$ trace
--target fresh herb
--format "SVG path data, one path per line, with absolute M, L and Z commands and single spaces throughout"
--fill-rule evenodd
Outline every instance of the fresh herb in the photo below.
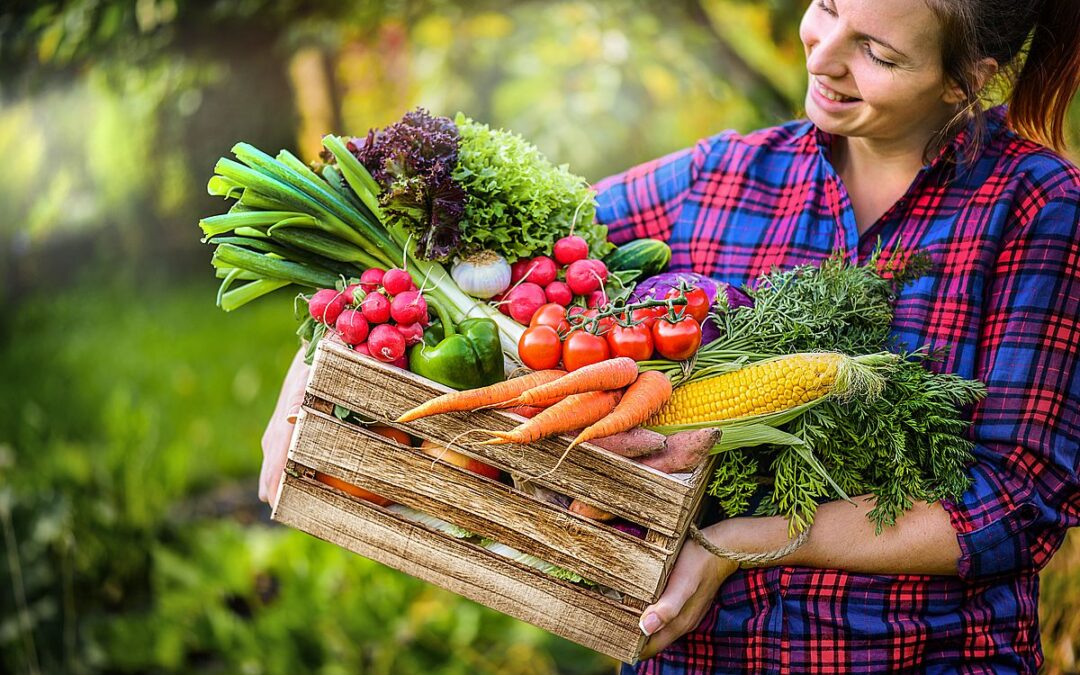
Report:
M 964 468 L 971 459 L 972 444 L 964 435 L 969 424 L 963 410 L 983 397 L 985 389 L 981 383 L 935 372 L 930 366 L 939 355 L 921 349 L 879 365 L 884 387 L 876 396 L 829 397 L 798 411 L 772 416 L 774 426 L 802 443 L 755 442 L 755 447 L 724 448 L 709 490 L 729 517 L 745 513 L 759 495 L 757 514 L 784 515 L 795 532 L 811 525 L 819 502 L 871 493 L 877 502 L 868 515 L 878 530 L 890 525 L 916 501 L 959 497 L 971 482 Z M 855 356 L 878 353 L 889 347 L 896 292 L 906 283 L 924 273 L 930 261 L 919 254 L 906 259 L 896 248 L 885 263 L 879 250 L 863 265 L 853 265 L 837 253 L 821 263 L 765 274 L 748 291 L 754 305 L 725 310 L 713 316 L 722 334 L 699 351 L 692 365 L 659 365 L 678 379 L 701 379 L 780 354 L 829 350 Z

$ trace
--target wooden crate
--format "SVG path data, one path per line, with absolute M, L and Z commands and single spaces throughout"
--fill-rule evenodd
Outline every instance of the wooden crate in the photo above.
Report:
M 642 609 L 659 597 L 702 498 L 712 465 L 708 462 L 683 481 L 586 443 L 571 451 L 558 469 L 550 473 L 570 439 L 556 438 L 529 445 L 473 446 L 452 442 L 469 428 L 511 429 L 521 418 L 493 410 L 435 416 L 399 426 L 391 423 L 404 411 L 449 389 L 429 380 L 359 355 L 340 344 L 324 341 L 318 347 L 272 518 L 624 662 L 634 662 L 646 641 L 637 624 Z M 333 416 L 334 403 L 500 468 L 518 479 L 546 474 L 533 482 L 614 513 L 646 529 L 644 540 L 574 514 L 531 493 L 442 462 Z M 563 581 L 462 539 L 455 538 L 315 481 L 315 472 L 325 473 L 567 569 L 617 592 L 604 594 L 595 589 Z

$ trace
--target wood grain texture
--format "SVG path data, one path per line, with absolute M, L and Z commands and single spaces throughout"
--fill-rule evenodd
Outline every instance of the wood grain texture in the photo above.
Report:
M 638 628 L 638 612 L 593 592 L 552 578 L 536 570 L 504 558 L 472 544 L 455 539 L 406 520 L 372 505 L 355 501 L 310 480 L 286 473 L 284 478 L 280 498 L 273 511 L 274 519 L 415 577 L 419 578 L 599 652 L 628 663 L 635 660 L 646 640 Z
M 583 444 L 570 452 L 555 471 L 551 471 L 557 464 L 570 440 L 563 437 L 547 439 L 528 445 L 477 446 L 460 443 L 463 433 L 478 428 L 508 431 L 522 420 L 518 417 L 496 411 L 474 411 L 440 415 L 397 426 L 417 436 L 448 445 L 456 451 L 485 461 L 511 473 L 575 498 L 582 498 L 596 506 L 669 536 L 678 537 L 686 531 L 692 515 L 691 509 L 705 475 L 697 471 L 689 482 L 684 482 L 589 444 Z M 405 411 L 434 396 L 450 390 L 425 379 L 349 351 L 338 345 L 323 341 L 317 349 L 308 393 L 375 418 L 382 423 L 390 423 Z
M 304 409 L 298 422 L 297 439 L 289 458 L 295 462 L 337 478 L 575 572 L 588 579 L 650 602 L 658 597 L 672 550 L 661 547 L 670 540 L 652 543 L 600 525 L 509 486 L 437 460 L 428 455 L 316 411 Z

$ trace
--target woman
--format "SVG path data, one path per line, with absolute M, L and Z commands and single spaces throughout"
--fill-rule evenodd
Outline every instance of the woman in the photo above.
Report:
M 1073 0 L 814 0 L 800 26 L 810 76 L 805 120 L 747 135 L 725 133 L 599 184 L 599 214 L 616 242 L 647 236 L 668 240 L 673 249 L 672 269 L 697 271 L 740 285 L 772 267 L 819 261 L 837 247 L 862 260 L 878 242 L 926 251 L 937 264 L 932 273 L 901 291 L 893 333 L 906 346 L 952 345 L 942 369 L 987 382 L 990 396 L 973 411 L 973 487 L 956 503 L 918 504 L 892 528 L 875 537 L 865 499 L 821 505 L 806 544 L 771 567 L 744 570 L 688 541 L 661 598 L 642 614 L 641 627 L 650 637 L 642 662 L 625 673 L 925 671 L 1034 672 L 1041 661 L 1037 622 L 1038 571 L 1059 546 L 1067 528 L 1080 523 L 1080 370 L 1080 171 L 1035 141 L 1061 149 L 1064 112 L 1080 81 L 1080 4 Z M 787 544 L 787 523 L 781 519 L 743 517 L 724 520 L 703 530 L 711 542 L 739 552 L 771 551 Z M 300 402 L 303 364 L 295 361 L 264 439 L 263 499 L 278 482 L 291 430 L 285 415 Z M 987 84 L 1015 65 L 1027 37 L 1035 33 L 1029 56 L 1013 87 L 1009 110 L 981 111 L 976 101 Z
M 688 542 L 661 599 L 642 614 L 642 630 L 651 636 L 642 663 L 623 672 L 657 673 L 886 671 L 1034 672 L 1041 661 L 1037 621 L 1038 574 L 1071 526 L 1080 523 L 1080 369 L 1080 171 L 1024 135 L 1060 147 L 1064 113 L 1080 79 L 1080 4 L 1073 0 L 816 0 L 807 10 L 800 28 L 809 74 L 805 120 L 741 137 L 728 132 L 600 183 L 598 218 L 609 224 L 612 241 L 654 236 L 672 243 L 674 269 L 690 269 L 741 285 L 767 269 L 820 260 L 838 247 L 863 260 L 878 242 L 928 252 L 936 263 L 933 273 L 902 290 L 892 332 L 905 346 L 952 345 L 942 369 L 986 382 L 990 396 L 974 410 L 974 485 L 957 503 L 919 504 L 892 528 L 877 537 L 865 515 L 872 504 L 827 503 L 820 508 L 806 545 L 769 568 L 745 570 Z M 787 544 L 787 523 L 780 518 L 728 519 L 703 530 L 711 542 L 736 551 L 770 551 Z M 977 97 L 998 72 L 1011 67 L 1032 32 L 1032 49 L 1012 91 L 1009 111 L 979 112 Z

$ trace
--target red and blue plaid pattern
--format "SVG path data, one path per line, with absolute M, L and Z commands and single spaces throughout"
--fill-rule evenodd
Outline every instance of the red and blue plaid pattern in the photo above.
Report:
M 864 260 L 880 238 L 885 249 L 924 250 L 935 261 L 934 271 L 901 290 L 892 332 L 903 347 L 950 346 L 940 369 L 986 382 L 990 394 L 974 410 L 970 435 L 976 446 L 972 488 L 956 503 L 945 503 L 963 550 L 959 577 L 869 575 L 795 567 L 739 571 L 726 582 L 699 628 L 635 670 L 640 673 L 794 672 L 1033 672 L 1042 661 L 1037 624 L 1038 572 L 1060 545 L 1067 528 L 1080 524 L 1080 211 L 1080 171 L 1062 158 L 1006 129 L 1003 109 L 995 109 L 980 152 L 965 162 L 961 151 L 972 139 L 963 132 L 920 172 L 907 193 L 860 238 L 849 199 L 829 160 L 830 137 L 804 120 L 742 136 L 728 131 L 599 183 L 599 217 L 616 243 L 647 236 L 668 241 L 673 250 L 671 269 L 706 273 L 729 283 L 744 284 L 768 269 L 820 261 L 837 248 Z

